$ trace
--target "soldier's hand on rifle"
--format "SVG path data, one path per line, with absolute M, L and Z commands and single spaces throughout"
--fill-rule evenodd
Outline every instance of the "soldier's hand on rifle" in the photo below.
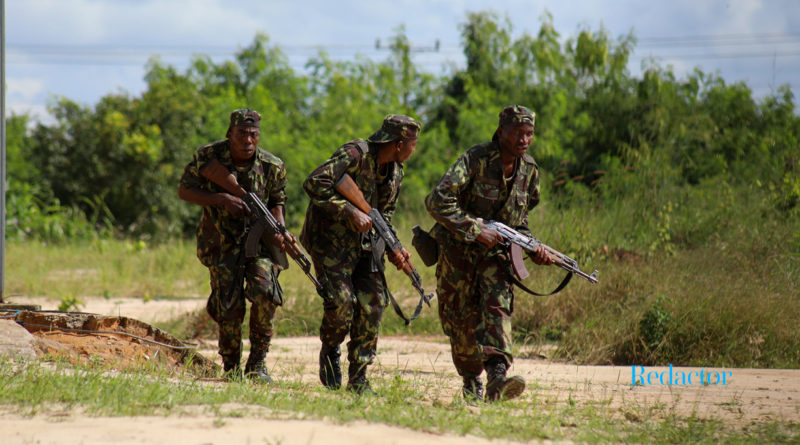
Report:
M 291 245 L 296 244 L 297 241 L 294 235 L 293 235 L 287 231 L 283 237 L 282 238 L 282 243 L 280 246 L 281 250 L 285 252 L 289 247 Z
M 547 249 L 540 245 L 535 249 L 534 254 L 531 258 L 535 264 L 548 266 L 554 263 L 556 261 L 548 254 Z
M 501 236 L 495 231 L 482 226 L 481 231 L 476 240 L 481 243 L 489 249 L 492 248 L 503 240 Z
M 372 226 L 372 219 L 368 215 L 357 208 L 353 208 L 353 209 L 348 215 L 349 220 L 359 233 L 363 233 L 369 231 Z
M 282 235 L 278 233 L 271 233 L 267 235 L 267 241 L 274 246 L 279 247 L 282 252 L 286 252 L 292 244 L 296 244 L 296 238 L 292 234 L 287 231 Z
M 389 260 L 398 270 L 402 270 L 405 261 L 410 259 L 411 254 L 404 248 L 396 251 L 387 251 L 387 256 Z
M 217 195 L 220 196 L 221 202 L 225 209 L 234 216 L 239 217 L 249 214 L 249 209 L 244 201 L 238 197 L 231 195 L 227 193 L 221 193 Z
M 280 250 L 285 252 L 287 245 L 285 237 L 278 233 L 269 233 L 267 237 L 268 242 L 274 246 L 280 248 Z

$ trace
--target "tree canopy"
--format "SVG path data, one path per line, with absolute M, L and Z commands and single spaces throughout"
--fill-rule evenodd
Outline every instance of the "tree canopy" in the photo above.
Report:
M 306 175 L 341 144 L 356 137 L 366 137 L 379 126 L 384 114 L 410 114 L 426 124 L 415 155 L 408 161 L 401 208 L 419 210 L 425 195 L 451 162 L 467 147 L 489 139 L 496 127 L 498 111 L 508 104 L 522 104 L 537 112 L 534 156 L 544 173 L 552 200 L 566 204 L 575 194 L 604 197 L 627 192 L 609 176 L 634 169 L 646 168 L 678 187 L 690 187 L 716 177 L 733 184 L 758 181 L 773 190 L 774 206 L 782 212 L 796 212 L 800 199 L 800 126 L 791 89 L 783 87 L 769 97 L 756 100 L 746 83 L 727 84 L 723 78 L 699 70 L 679 80 L 671 69 L 652 62 L 638 78 L 626 69 L 637 39 L 631 34 L 614 38 L 604 30 L 584 29 L 566 40 L 555 30 L 550 15 L 542 16 L 538 34 L 515 37 L 509 20 L 489 12 L 470 13 L 460 28 L 466 65 L 440 74 L 425 73 L 415 63 L 405 28 L 396 28 L 387 60 L 334 61 L 323 51 L 307 62 L 305 72 L 292 69 L 285 54 L 262 33 L 231 60 L 216 63 L 206 56 L 197 56 L 183 73 L 155 58 L 147 65 L 146 90 L 139 96 L 111 93 L 92 106 L 82 106 L 65 97 L 49 107 L 56 123 L 28 126 L 28 116 L 11 116 L 8 125 L 8 155 L 10 235 L 24 235 L 21 202 L 76 210 L 89 221 L 124 235 L 158 237 L 192 234 L 200 210 L 177 199 L 177 184 L 184 167 L 199 146 L 224 137 L 230 110 L 247 106 L 263 114 L 260 146 L 284 159 L 289 177 L 287 211 L 290 225 L 299 226 L 307 201 L 300 186 Z

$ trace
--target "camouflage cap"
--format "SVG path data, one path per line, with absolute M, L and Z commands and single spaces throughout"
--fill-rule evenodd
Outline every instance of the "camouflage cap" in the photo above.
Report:
M 524 106 L 514 105 L 513 106 L 509 106 L 503 109 L 499 115 L 499 126 L 517 123 L 528 124 L 533 126 L 535 121 L 535 113 Z
M 373 143 L 382 143 L 391 142 L 400 138 L 404 139 L 417 138 L 422 128 L 421 123 L 411 117 L 403 115 L 387 115 L 384 119 L 381 128 L 370 136 L 367 140 Z
M 241 108 L 233 111 L 230 116 L 230 123 L 229 127 L 237 126 L 260 127 L 260 123 L 261 115 L 254 110 L 247 108 Z

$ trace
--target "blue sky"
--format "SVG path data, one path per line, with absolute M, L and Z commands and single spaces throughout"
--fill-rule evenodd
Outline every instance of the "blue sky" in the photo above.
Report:
M 459 29 L 469 11 L 492 10 L 509 17 L 515 34 L 537 34 L 543 12 L 550 11 L 556 30 L 566 39 L 585 27 L 596 31 L 602 26 L 614 37 L 633 31 L 639 41 L 628 68 L 637 75 L 643 62 L 653 56 L 661 65 L 671 65 L 681 77 L 696 67 L 722 75 L 729 82 L 746 81 L 758 96 L 766 95 L 782 84 L 790 84 L 795 92 L 800 86 L 800 2 L 792 0 L 652 0 L 558 1 L 516 0 L 494 1 L 462 0 L 376 0 L 302 1 L 272 0 L 228 3 L 220 0 L 6 0 L 6 104 L 10 113 L 28 113 L 47 122 L 46 106 L 61 95 L 90 106 L 105 94 L 123 91 L 135 96 L 143 92 L 145 65 L 149 57 L 159 55 L 165 61 L 183 70 L 193 53 L 209 53 L 216 61 L 230 59 L 235 51 L 251 43 L 256 32 L 263 32 L 289 56 L 290 63 L 298 69 L 322 47 L 335 58 L 344 59 L 358 55 L 384 59 L 385 52 L 374 50 L 376 39 L 387 41 L 402 24 L 411 43 L 418 47 L 432 46 L 437 39 L 442 44 L 439 52 L 421 52 L 414 55 L 416 62 L 435 73 L 452 64 L 463 65 Z

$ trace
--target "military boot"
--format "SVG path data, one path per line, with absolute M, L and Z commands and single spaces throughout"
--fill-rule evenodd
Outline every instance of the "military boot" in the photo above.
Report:
M 354 363 L 350 362 L 348 370 L 348 375 L 349 379 L 348 381 L 347 390 L 360 395 L 364 394 L 369 395 L 377 395 L 370 386 L 369 382 L 366 377 L 366 372 L 367 364 L 362 364 Z
M 484 390 L 483 385 L 479 376 L 468 374 L 463 375 L 463 381 L 462 394 L 465 401 L 469 404 L 474 404 L 475 402 L 483 400 L 484 394 Z
M 268 385 L 273 383 L 273 382 L 268 372 L 265 362 L 266 351 L 252 351 L 252 349 L 245 367 L 245 376 L 254 382 Z
M 525 388 L 525 383 L 523 378 L 519 376 L 515 376 L 510 378 L 506 378 L 507 364 L 504 358 L 498 356 L 490 358 L 484 365 L 487 373 L 486 400 L 490 402 L 501 400 L 509 400 L 517 397 L 522 394 Z
M 226 355 L 222 356 L 223 362 L 223 379 L 230 381 L 236 381 L 241 380 L 242 376 L 242 371 L 240 367 L 240 357 L 239 353 L 234 355 Z
M 319 375 L 321 383 L 326 387 L 333 390 L 339 389 L 342 381 L 342 376 L 340 362 L 340 356 L 341 354 L 339 346 L 333 347 L 323 344 L 319 354 Z

